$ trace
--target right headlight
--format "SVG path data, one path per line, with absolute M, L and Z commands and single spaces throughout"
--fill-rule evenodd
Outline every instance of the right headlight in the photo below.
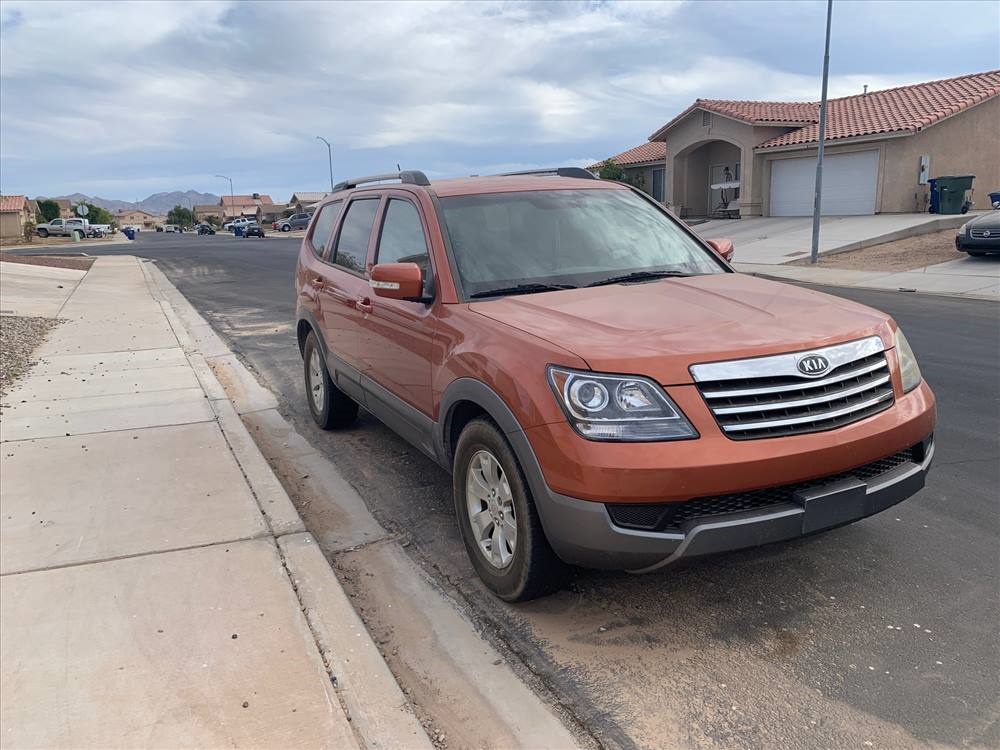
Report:
M 553 390 L 569 421 L 581 436 L 590 440 L 632 442 L 680 440 L 698 437 L 698 433 L 659 385 L 649 379 L 635 376 L 612 375 L 550 367 L 548 373 Z
M 906 338 L 901 329 L 897 328 L 895 336 L 895 347 L 900 366 L 903 392 L 909 392 L 920 384 L 922 376 L 914 354 Z
M 964 236 L 966 233 L 966 231 L 970 222 L 967 222 L 962 225 L 961 225 L 957 231 L 958 236 Z

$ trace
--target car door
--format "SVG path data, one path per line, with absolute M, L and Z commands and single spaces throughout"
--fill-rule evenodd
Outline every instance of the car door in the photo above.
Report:
M 360 340 L 367 394 L 365 402 L 371 411 L 419 445 L 426 442 L 429 449 L 432 407 L 431 360 L 433 325 L 432 305 L 425 301 L 409 301 L 379 297 L 371 294 L 371 311 L 361 319 Z M 403 191 L 389 193 L 379 218 L 373 263 L 416 262 L 424 272 L 426 297 L 430 298 L 433 287 L 433 273 L 429 254 L 430 240 L 420 207 Z
M 50 234 L 58 235 L 63 233 L 64 228 L 62 219 L 55 219 L 49 222 L 50 230 Z
M 379 194 L 368 193 L 351 199 L 343 209 L 337 230 L 325 258 L 322 288 L 319 295 L 324 331 L 329 350 L 338 361 L 327 363 L 338 371 L 337 383 L 344 391 L 357 398 L 360 390 L 360 377 L 363 366 L 360 350 L 360 322 L 370 309 L 372 292 L 367 279 L 366 260 L 368 254 L 372 231 L 381 198 Z M 343 377 L 349 381 L 342 384 Z

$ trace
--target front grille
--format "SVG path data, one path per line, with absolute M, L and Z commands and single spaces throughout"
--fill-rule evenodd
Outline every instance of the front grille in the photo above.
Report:
M 831 368 L 819 378 L 802 375 L 795 368 L 795 363 L 805 355 L 793 354 L 696 366 L 692 367 L 697 386 L 724 434 L 734 440 L 769 438 L 829 430 L 859 421 L 889 408 L 894 400 L 889 367 L 879 339 L 875 337 L 815 351 L 830 360 Z
M 976 229 L 970 229 L 970 237 L 978 239 L 986 239 L 993 238 L 1000 239 L 1000 231 L 996 230 Z
M 651 531 L 679 531 L 686 522 L 696 519 L 754 510 L 794 502 L 795 492 L 849 478 L 868 482 L 907 462 L 923 462 L 923 445 L 920 444 L 886 457 L 838 474 L 800 483 L 728 495 L 700 498 L 674 503 L 617 505 L 608 503 L 606 507 L 614 524 L 621 527 Z

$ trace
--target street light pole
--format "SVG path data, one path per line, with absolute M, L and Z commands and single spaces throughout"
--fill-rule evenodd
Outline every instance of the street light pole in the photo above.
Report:
M 819 238 L 821 211 L 822 179 L 827 113 L 827 100 L 831 27 L 833 0 L 828 0 L 825 44 L 819 124 L 818 146 L 812 230 L 811 257 L 811 264 L 817 263 L 819 251 Z
M 326 144 L 328 151 L 329 172 L 331 191 L 331 193 L 334 192 L 334 183 L 332 165 L 332 148 L 330 143 L 326 139 L 321 136 L 316 136 L 316 138 L 322 141 Z
M 220 174 L 215 174 L 216 177 L 228 180 L 230 185 L 231 203 L 231 208 L 234 208 L 235 204 L 233 187 L 233 183 L 231 178 Z M 223 213 L 223 219 L 225 219 L 225 210 Z

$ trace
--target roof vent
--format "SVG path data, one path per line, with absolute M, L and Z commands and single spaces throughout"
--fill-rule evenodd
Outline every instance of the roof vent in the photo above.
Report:
M 702 127 L 710 127 L 712 123 L 712 116 L 711 112 L 703 110 L 702 115 Z
M 863 92 L 863 96 L 867 96 L 868 90 L 868 86 L 866 83 L 864 86 Z
M 260 198 L 260 194 L 255 192 L 255 193 L 252 194 L 252 198 L 255 200 L 259 200 Z

